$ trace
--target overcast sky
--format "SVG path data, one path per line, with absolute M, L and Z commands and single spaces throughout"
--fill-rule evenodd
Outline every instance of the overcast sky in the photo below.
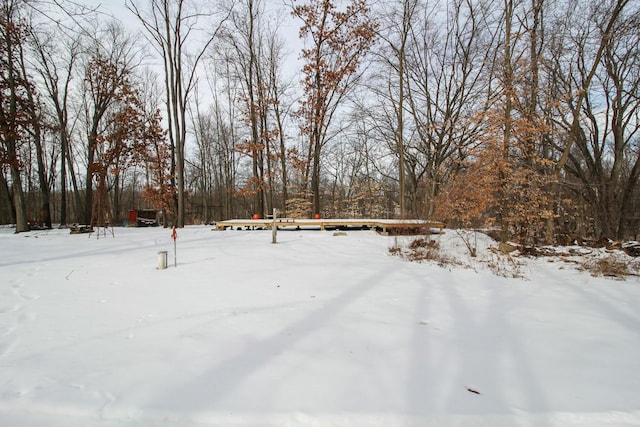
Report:
M 291 15 L 289 6 L 285 5 L 285 0 L 263 0 L 264 2 L 266 11 L 270 13 L 274 22 L 277 18 L 279 22 L 278 29 L 279 33 L 285 43 L 288 57 L 286 62 L 287 72 L 288 76 L 294 74 L 301 66 L 298 60 L 303 44 L 298 35 L 300 23 L 296 18 Z M 121 21 L 124 26 L 133 31 L 142 30 L 142 27 L 138 20 L 125 5 L 125 0 L 79 0 L 84 4 L 92 8 L 97 7 L 100 11 Z M 151 0 L 132 0 L 143 9 L 149 4 Z

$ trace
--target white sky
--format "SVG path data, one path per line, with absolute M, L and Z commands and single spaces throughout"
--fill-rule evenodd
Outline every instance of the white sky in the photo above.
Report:
M 289 9 L 284 0 L 264 0 L 266 11 L 273 15 L 273 20 L 277 18 L 280 22 L 278 30 L 285 43 L 287 56 L 286 65 L 286 73 L 289 77 L 295 74 L 301 69 L 299 58 L 303 43 L 298 36 L 298 32 L 300 24 L 291 14 Z M 143 29 L 138 20 L 125 6 L 125 0 L 81 0 L 82 3 L 92 8 L 96 7 L 101 11 L 116 18 L 122 22 L 125 27 L 134 31 Z M 151 0 L 134 0 L 143 9 Z

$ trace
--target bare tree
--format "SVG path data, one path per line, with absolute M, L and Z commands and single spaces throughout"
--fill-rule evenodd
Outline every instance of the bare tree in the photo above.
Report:
M 335 4 L 328 0 L 298 2 L 294 0 L 292 13 L 302 21 L 300 38 L 310 38 L 310 45 L 301 52 L 305 64 L 303 70 L 304 76 L 304 88 L 307 94 L 301 110 L 303 117 L 303 132 L 309 139 L 309 153 L 308 160 L 311 165 L 311 192 L 313 196 L 313 214 L 320 214 L 321 208 L 320 195 L 322 147 L 328 142 L 328 131 L 333 119 L 345 96 L 352 87 L 361 61 L 374 42 L 376 25 L 372 20 L 366 0 L 350 0 L 343 11 L 338 10 Z
M 201 103 L 197 89 L 194 93 L 194 106 L 188 110 L 191 119 L 195 141 L 197 146 L 197 160 L 192 167 L 195 169 L 194 178 L 196 180 L 202 208 L 201 219 L 204 223 L 209 223 L 213 215 L 211 203 L 211 196 L 214 190 L 215 170 L 216 160 L 214 156 L 216 133 L 215 113 L 211 108 L 207 111 L 200 111 Z
M 378 34 L 384 41 L 388 49 L 381 49 L 378 56 L 379 61 L 394 72 L 396 76 L 388 76 L 388 92 L 383 94 L 389 100 L 395 113 L 396 126 L 395 141 L 398 161 L 399 207 L 401 217 L 407 216 L 406 199 L 405 145 L 405 129 L 406 97 L 405 93 L 406 87 L 407 48 L 418 10 L 421 5 L 420 0 L 402 0 L 398 2 L 393 0 L 386 8 L 381 19 L 384 23 Z
M 267 96 L 271 104 L 273 110 L 274 130 L 273 134 L 277 140 L 277 147 L 275 151 L 279 154 L 280 176 L 282 192 L 282 198 L 281 211 L 286 215 L 286 208 L 289 197 L 289 180 L 287 148 L 287 124 L 292 116 L 291 111 L 293 103 L 286 94 L 292 87 L 291 81 L 287 81 L 287 77 L 283 75 L 284 41 L 278 36 L 276 32 L 272 32 L 268 37 L 265 55 L 266 68 Z
M 277 26 L 270 26 L 270 17 L 274 15 L 266 10 L 262 1 L 248 0 L 236 4 L 232 16 L 221 40 L 230 46 L 225 59 L 230 60 L 235 72 L 235 76 L 242 91 L 240 98 L 239 111 L 243 111 L 246 136 L 236 146 L 239 151 L 251 160 L 251 175 L 246 181 L 244 186 L 238 190 L 239 194 L 252 200 L 252 211 L 264 215 L 269 213 L 274 206 L 282 210 L 288 197 L 287 190 L 287 149 L 285 139 L 286 132 L 285 124 L 290 106 L 284 103 L 287 86 L 283 83 L 282 66 L 284 55 L 283 43 L 277 32 Z M 282 189 L 282 203 L 277 202 L 279 183 Z
M 268 210 L 267 202 L 269 186 L 267 182 L 268 178 L 265 174 L 265 161 L 268 161 L 268 152 L 270 148 L 269 133 L 267 127 L 268 102 L 265 98 L 266 94 L 262 61 L 263 35 L 260 25 L 259 16 L 262 6 L 260 0 L 246 0 L 238 3 L 231 16 L 232 28 L 225 32 L 225 39 L 233 46 L 235 53 L 234 64 L 243 89 L 242 96 L 246 120 L 249 128 L 249 135 L 244 141 L 236 146 L 239 151 L 246 154 L 251 158 L 252 170 L 252 177 L 246 181 L 245 186 L 240 190 L 242 194 L 253 198 L 253 212 L 264 215 Z
M 30 119 L 30 124 L 28 131 L 35 148 L 36 161 L 40 200 L 39 207 L 39 214 L 33 218 L 41 226 L 52 229 L 51 201 L 51 186 L 45 163 L 45 153 L 44 142 L 45 134 L 45 126 L 43 116 L 43 106 L 37 93 L 34 85 L 28 84 L 24 86 L 26 99 L 28 103 L 27 113 Z M 25 59 L 25 50 L 19 51 L 19 60 L 21 79 L 26 82 L 30 80 Z
M 169 125 L 169 139 L 174 151 L 173 175 L 176 182 L 176 225 L 183 228 L 185 224 L 185 150 L 188 122 L 187 111 L 188 102 L 197 81 L 197 68 L 204 55 L 217 36 L 223 17 L 212 31 L 202 32 L 198 30 L 198 23 L 212 19 L 216 16 L 215 12 L 198 9 L 194 4 L 193 9 L 188 7 L 188 3 L 183 0 L 174 1 L 168 0 L 150 0 L 146 9 L 140 6 L 140 2 L 131 0 L 126 2 L 126 6 L 138 19 L 144 27 L 149 40 L 163 60 L 166 96 L 166 109 Z
M 60 145 L 60 169 L 59 173 L 60 183 L 60 226 L 66 225 L 68 220 L 67 209 L 67 175 L 70 174 L 74 187 L 74 193 L 79 199 L 79 193 L 74 169 L 72 165 L 69 148 L 73 124 L 73 120 L 70 120 L 70 105 L 72 93 L 72 83 L 75 67 L 79 59 L 81 46 L 79 36 L 71 38 L 60 36 L 60 31 L 40 29 L 31 33 L 31 45 L 33 52 L 35 69 L 42 79 L 42 89 L 46 99 L 50 105 L 51 115 Z M 80 205 L 78 199 L 75 204 Z
M 566 96 L 563 108 L 556 114 L 567 136 L 566 145 L 557 145 L 562 154 L 556 167 L 563 166 L 569 177 L 577 180 L 568 184 L 587 205 L 586 211 L 595 219 L 592 232 L 597 238 L 604 237 L 621 239 L 633 235 L 633 225 L 637 223 L 637 213 L 633 211 L 637 198 L 637 187 L 640 171 L 640 154 L 637 149 L 640 130 L 638 115 L 640 104 L 637 94 L 640 83 L 640 57 L 638 28 L 640 24 L 640 10 L 625 2 L 617 2 L 612 5 L 593 5 L 587 17 L 571 15 L 572 19 L 583 19 L 574 28 L 580 29 L 569 38 L 575 44 L 571 50 L 567 50 L 563 61 L 557 57 L 552 76 L 562 83 L 564 90 L 572 96 Z M 600 46 L 592 55 L 588 55 L 590 45 Z
M 84 97 L 83 106 L 84 110 L 87 142 L 86 149 L 85 198 L 83 208 L 83 222 L 89 224 L 91 220 L 93 201 L 93 184 L 94 172 L 92 168 L 96 160 L 98 138 L 106 129 L 109 123 L 104 121 L 108 113 L 125 95 L 130 82 L 130 76 L 139 59 L 133 40 L 125 34 L 122 27 L 114 23 L 109 23 L 97 33 L 97 39 L 89 49 L 84 69 L 83 93 Z
M 581 108 L 601 61 L 610 38 L 618 24 L 619 19 L 623 11 L 633 1 L 627 0 L 617 0 L 611 4 L 600 4 L 594 5 L 590 4 L 592 11 L 592 15 L 598 20 L 596 24 L 599 34 L 598 47 L 593 58 L 586 58 L 585 46 L 579 46 L 578 54 L 582 56 L 576 59 L 579 66 L 584 68 L 583 76 L 576 89 L 574 103 L 575 107 L 571 109 L 572 113 L 572 119 L 568 142 L 564 148 L 561 156 L 556 165 L 556 169 L 559 171 L 563 169 L 567 162 L 573 146 L 579 135 L 580 116 Z M 589 26 L 581 29 L 582 35 L 578 34 L 578 41 L 586 35 L 591 28 Z M 587 64 L 583 61 L 591 59 L 591 63 Z
M 31 89 L 32 82 L 25 80 L 25 76 L 21 71 L 21 59 L 25 42 L 26 30 L 19 16 L 19 3 L 12 0 L 3 0 L 0 4 L 0 37 L 2 44 L 0 51 L 0 162 L 8 166 L 10 171 L 12 204 L 16 223 L 16 233 L 28 231 L 29 227 L 27 220 L 26 206 L 22 183 L 21 173 L 25 159 L 21 159 L 19 155 L 20 149 L 26 138 L 26 133 L 31 124 L 32 117 L 31 110 L 33 106 L 29 100 L 28 93 Z
M 211 142 L 213 146 L 201 148 L 209 152 L 211 157 L 205 156 L 206 160 L 211 162 L 212 175 L 213 197 L 219 204 L 219 219 L 233 218 L 237 211 L 236 196 L 239 156 L 236 147 L 243 121 L 239 112 L 238 100 L 242 98 L 242 84 L 237 74 L 235 58 L 236 50 L 224 42 L 216 45 L 213 53 L 207 62 L 207 81 L 212 98 L 209 110 L 198 110 L 199 114 L 212 116 L 201 118 L 206 122 L 210 122 L 213 134 L 210 140 L 201 137 L 200 142 Z
M 459 166 L 459 161 L 464 159 L 470 145 L 474 144 L 485 123 L 477 120 L 476 113 L 488 107 L 489 100 L 486 94 L 494 61 L 495 37 L 490 31 L 495 25 L 487 14 L 487 9 L 484 1 L 452 1 L 445 10 L 421 7 L 419 20 L 412 25 L 405 55 L 405 90 L 407 115 L 405 126 L 407 133 L 404 152 L 406 167 L 406 196 L 409 203 L 408 212 L 414 215 L 431 217 L 434 207 L 433 201 L 448 178 Z

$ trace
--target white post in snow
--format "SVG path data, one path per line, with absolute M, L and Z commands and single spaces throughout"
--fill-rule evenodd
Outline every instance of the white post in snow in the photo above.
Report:
M 167 251 L 160 251 L 157 253 L 158 257 L 158 266 L 157 268 L 162 270 L 167 268 Z
M 274 208 L 273 211 L 273 215 L 272 234 L 272 244 L 278 243 L 277 242 L 277 228 L 276 224 L 277 212 L 278 212 L 276 208 Z

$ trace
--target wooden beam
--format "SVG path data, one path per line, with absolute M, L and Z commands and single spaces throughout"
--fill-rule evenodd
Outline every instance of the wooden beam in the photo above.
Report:
M 231 227 L 268 228 L 273 226 L 274 222 L 277 227 L 316 227 L 323 231 L 328 227 L 365 227 L 381 229 L 385 234 L 389 229 L 396 228 L 438 228 L 441 233 L 445 225 L 441 222 L 418 220 L 369 219 L 305 219 L 277 218 L 275 221 L 272 219 L 235 219 L 217 222 L 216 225 L 216 230 L 224 230 Z

